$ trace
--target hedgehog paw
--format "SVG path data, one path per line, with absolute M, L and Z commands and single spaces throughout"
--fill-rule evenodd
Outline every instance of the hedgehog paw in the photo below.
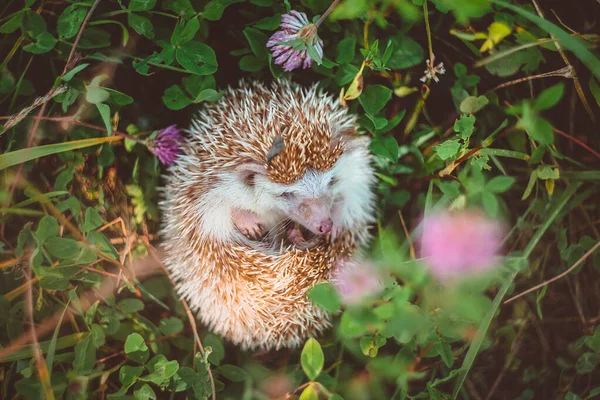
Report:
M 265 231 L 265 227 L 263 222 L 261 218 L 256 214 L 246 210 L 234 209 L 232 212 L 232 219 L 235 226 L 244 236 L 251 240 L 258 240 L 264 235 Z

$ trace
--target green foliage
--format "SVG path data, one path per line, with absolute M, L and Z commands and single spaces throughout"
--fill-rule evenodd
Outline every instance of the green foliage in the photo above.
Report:
M 598 137 L 595 123 L 600 105 L 600 76 L 593 13 L 580 13 L 569 3 L 548 4 L 493 0 L 342 0 L 318 29 L 324 52 L 322 58 L 311 46 L 303 47 L 315 61 L 311 68 L 285 72 L 265 45 L 289 10 L 303 11 L 314 23 L 331 3 L 322 1 L 220 0 L 137 0 L 96 3 L 92 1 L 36 2 L 7 2 L 0 14 L 1 44 L 0 97 L 4 118 L 0 136 L 0 240 L 0 361 L 3 398 L 133 398 L 256 399 L 296 397 L 303 399 L 449 399 L 486 394 L 493 398 L 533 399 L 543 395 L 559 399 L 593 399 L 599 397 L 600 332 L 597 315 L 600 256 L 597 251 Z M 357 304 L 346 304 L 333 283 L 322 282 L 305 293 L 314 306 L 331 315 L 332 328 L 315 336 L 276 362 L 263 354 L 242 351 L 203 326 L 192 324 L 169 278 L 133 274 L 132 266 L 159 246 L 161 166 L 147 146 L 159 129 L 176 123 L 184 129 L 191 114 L 222 97 L 226 87 L 242 79 L 267 81 L 280 78 L 315 84 L 336 96 L 357 118 L 360 134 L 369 137 L 378 194 L 376 238 L 363 254 L 382 272 L 383 291 Z M 476 208 L 506 222 L 505 258 L 490 276 L 442 286 L 427 273 L 417 243 L 421 214 L 443 208 Z M 38 331 L 39 352 L 49 373 L 40 366 L 34 345 L 9 348 L 10 343 L 29 337 L 30 309 Z M 432 52 L 448 70 L 433 80 L 420 81 Z M 503 301 L 543 282 L 547 283 L 513 302 Z

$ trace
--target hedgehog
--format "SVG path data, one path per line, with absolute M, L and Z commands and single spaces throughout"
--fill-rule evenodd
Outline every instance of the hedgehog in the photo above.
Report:
M 270 84 L 243 81 L 236 87 L 229 87 L 218 101 L 204 106 L 193 120 L 180 155 L 164 175 L 163 198 L 159 204 L 163 215 L 162 234 L 165 264 L 175 280 L 178 291 L 205 326 L 245 350 L 275 350 L 298 347 L 309 337 L 317 336 L 331 325 L 328 313 L 308 299 L 307 292 L 316 284 L 328 281 L 342 263 L 359 258 L 370 237 L 369 228 L 375 220 L 374 174 L 367 136 L 360 134 L 355 116 L 342 106 L 337 99 L 314 86 L 306 87 L 288 80 L 277 80 Z M 293 225 L 283 233 L 287 240 L 279 242 L 268 234 L 287 224 Z

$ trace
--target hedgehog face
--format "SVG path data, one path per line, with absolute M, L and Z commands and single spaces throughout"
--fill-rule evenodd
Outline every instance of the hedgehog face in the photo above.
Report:
M 336 182 L 332 170 L 323 172 L 310 169 L 305 172 L 301 177 L 289 185 L 271 181 L 266 171 L 255 165 L 253 166 L 245 166 L 241 175 L 244 181 L 254 192 L 258 203 L 268 205 L 269 211 L 274 211 L 300 224 L 313 233 L 318 235 L 330 232 L 333 228 L 332 211 L 334 204 L 334 190 Z

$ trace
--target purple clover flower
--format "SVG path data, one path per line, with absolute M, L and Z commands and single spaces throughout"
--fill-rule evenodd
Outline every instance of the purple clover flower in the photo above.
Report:
M 384 287 L 379 273 L 372 264 L 361 262 L 346 261 L 338 263 L 332 274 L 331 282 L 336 289 L 342 302 L 347 305 L 354 305 L 359 304 L 368 297 L 375 295 Z
M 183 141 L 180 130 L 174 125 L 159 130 L 159 131 L 149 147 L 151 152 L 157 156 L 160 162 L 164 165 L 172 165 L 177 155 L 182 154 L 181 145 Z
M 275 64 L 279 65 L 283 64 L 283 69 L 288 72 L 300 67 L 304 69 L 308 68 L 312 65 L 314 53 L 311 57 L 308 48 L 312 47 L 318 57 L 314 59 L 319 63 L 323 56 L 323 41 L 317 36 L 317 25 L 309 22 L 305 13 L 293 10 L 286 14 L 282 15 L 281 29 L 273 34 L 267 43 L 267 47 L 271 49 Z M 304 46 L 296 46 L 290 42 L 294 41 Z
M 451 281 L 474 274 L 485 272 L 497 266 L 505 227 L 497 221 L 488 218 L 480 212 L 466 210 L 451 212 L 447 211 L 434 214 L 425 218 L 423 222 L 423 228 L 419 238 L 420 256 L 424 258 L 423 262 L 428 268 L 431 274 L 440 281 Z

